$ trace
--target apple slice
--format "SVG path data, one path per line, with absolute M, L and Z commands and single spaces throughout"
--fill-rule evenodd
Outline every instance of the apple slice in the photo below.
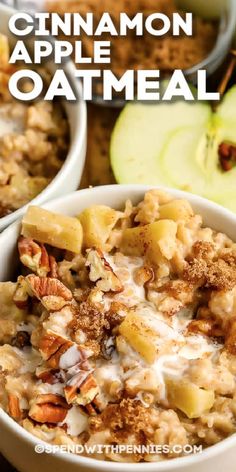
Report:
M 205 192 L 207 184 L 207 174 L 205 168 L 205 163 L 207 146 L 205 130 L 200 127 L 186 127 L 177 130 L 170 138 L 166 144 L 165 149 L 160 159 L 160 164 L 162 168 L 162 172 L 166 175 L 168 186 L 177 187 L 190 192 L 201 193 Z M 195 159 L 190 158 L 195 155 Z
M 114 174 L 119 183 L 141 183 L 174 187 L 201 195 L 236 211 L 236 85 L 228 91 L 215 113 L 209 104 L 200 102 L 189 103 L 181 100 L 170 103 L 147 104 L 133 103 L 127 105 L 118 119 L 113 132 L 111 142 L 111 162 Z M 227 172 L 220 160 L 219 147 L 223 143 L 235 146 L 235 156 Z
M 177 130 L 188 127 L 198 130 L 198 134 L 203 134 L 211 117 L 211 110 L 207 104 L 197 103 L 196 104 L 179 101 L 173 103 L 147 104 L 131 103 L 126 106 L 118 119 L 113 132 L 111 142 L 111 162 L 114 174 L 118 182 L 123 183 L 134 183 L 159 184 L 167 185 L 170 183 L 168 176 L 160 163 L 171 137 L 174 136 Z

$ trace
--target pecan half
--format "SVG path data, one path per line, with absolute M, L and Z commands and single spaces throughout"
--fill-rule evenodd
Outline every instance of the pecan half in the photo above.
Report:
M 33 239 L 20 236 L 18 243 L 18 247 L 21 263 L 32 271 L 36 273 L 41 277 L 45 277 L 48 273 L 50 271 L 50 267 L 48 254 L 44 246 L 44 245 L 36 243 Z
M 75 403 L 81 405 L 86 405 L 91 403 L 99 392 L 99 389 L 95 379 L 92 374 L 88 371 L 81 371 L 75 376 L 70 379 L 64 389 L 65 396 L 68 403 Z
M 41 423 L 50 423 L 54 424 L 62 422 L 65 418 L 70 407 L 62 396 L 54 394 L 41 394 L 36 398 L 35 403 L 32 404 L 29 411 L 29 417 L 35 421 Z
M 28 275 L 26 278 L 27 282 L 32 293 L 35 297 L 37 297 L 48 311 L 57 311 L 61 309 L 70 302 L 72 301 L 72 294 L 70 290 L 61 282 L 55 278 L 43 277 L 39 277 L 35 275 Z
M 88 358 L 90 353 L 81 347 L 69 340 L 52 332 L 46 332 L 39 342 L 39 349 L 41 353 L 43 358 L 47 361 L 48 366 L 54 369 L 60 368 L 66 370 L 75 365 L 79 363 L 85 362 Z
M 20 408 L 19 399 L 16 395 L 12 394 L 9 394 L 8 397 L 8 407 L 9 415 L 13 418 L 18 421 L 21 419 L 22 419 L 22 413 Z
M 90 249 L 87 253 L 87 259 L 85 264 L 89 269 L 89 277 L 92 282 L 97 282 L 96 284 L 99 289 L 104 292 L 108 292 L 111 291 L 117 293 L 123 291 L 123 286 L 120 280 L 114 272 L 112 268 L 105 258 L 100 250 L 96 249 Z
M 73 342 L 53 332 L 47 331 L 42 337 L 39 342 L 39 349 L 43 358 L 43 359 L 48 360 L 53 357 L 57 352 L 61 351 L 60 355 L 68 349 L 73 345 Z M 56 368 L 58 367 L 57 365 Z

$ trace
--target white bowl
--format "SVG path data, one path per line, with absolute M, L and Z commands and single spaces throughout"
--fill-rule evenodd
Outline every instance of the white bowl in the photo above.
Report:
M 235 434 L 217 444 L 206 449 L 200 454 L 158 463 L 116 463 L 100 461 L 66 453 L 44 454 L 36 454 L 34 449 L 36 444 L 47 445 L 42 441 L 36 438 L 25 430 L 4 412 L 0 408 L 0 450 L 13 465 L 21 472 L 51 472 L 55 470 L 59 472 L 88 472 L 92 471 L 119 472 L 158 472 L 172 471 L 191 472 L 221 472 L 225 470 L 229 472 L 235 472 L 236 450 L 236 438 Z M 125 200 L 129 198 L 135 203 L 142 199 L 144 192 L 153 187 L 137 185 L 113 185 L 79 191 L 47 203 L 44 207 L 50 210 L 72 216 L 77 214 L 87 207 L 93 204 L 106 204 L 118 209 L 124 205 Z M 224 232 L 234 239 L 236 234 L 236 215 L 214 203 L 197 196 L 176 190 L 164 189 L 177 198 L 187 198 L 195 210 L 203 216 L 204 224 L 209 226 L 216 230 Z M 10 279 L 16 258 L 16 244 L 20 228 L 20 222 L 16 222 L 3 232 L 0 236 L 1 257 L 0 262 L 0 280 L 5 281 Z
M 76 190 L 78 188 L 81 178 L 84 165 L 86 150 L 87 122 L 87 117 L 86 104 L 82 97 L 82 92 L 81 83 L 74 76 L 75 67 L 72 61 L 68 61 L 63 67 L 72 86 L 78 98 L 76 102 L 62 102 L 65 109 L 69 123 L 70 131 L 70 145 L 67 157 L 63 165 L 58 173 L 49 185 L 34 199 L 29 203 L 39 205 L 49 200 Z M 9 32 L 8 25 L 9 18 L 16 11 L 0 3 L 0 32 L 8 36 L 12 45 L 17 39 Z M 24 214 L 28 204 L 16 211 L 4 217 L 0 218 L 0 231 L 8 226 Z M 53 74 L 58 66 L 52 63 L 47 63 L 47 67 Z M 32 38 L 23 40 L 28 44 L 32 43 Z

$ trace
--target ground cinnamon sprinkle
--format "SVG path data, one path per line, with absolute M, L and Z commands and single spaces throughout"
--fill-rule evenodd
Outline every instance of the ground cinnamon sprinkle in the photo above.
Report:
M 70 325 L 72 329 L 76 331 L 79 330 L 83 330 L 86 334 L 89 339 L 99 340 L 104 333 L 104 329 L 109 329 L 109 324 L 102 310 L 97 308 L 89 303 L 87 302 L 82 302 L 80 305 L 77 313 Z
M 166 72 L 170 72 L 176 69 L 187 69 L 200 62 L 206 57 L 213 48 L 216 41 L 217 33 L 217 27 L 216 23 L 204 20 L 195 16 L 193 28 L 194 34 L 192 38 L 185 35 L 181 37 L 173 37 L 170 33 L 162 37 L 153 37 L 147 33 L 140 37 L 135 36 L 134 32 L 131 31 L 128 37 L 113 37 L 111 53 L 112 60 L 112 64 L 101 64 L 102 68 L 111 68 L 117 76 L 121 76 L 126 70 L 131 69 L 135 70 L 144 69 L 159 69 Z M 118 24 L 120 12 L 126 12 L 131 18 L 138 12 L 142 12 L 145 17 L 155 12 L 162 13 L 170 17 L 175 12 L 180 12 L 176 6 L 174 0 L 135 0 L 120 0 L 117 3 L 112 0 L 105 0 L 101 3 L 96 0 L 70 0 L 64 1 L 52 0 L 48 0 L 46 9 L 50 12 L 56 12 L 63 15 L 65 12 L 76 13 L 84 15 L 88 12 L 94 12 L 95 23 L 98 23 L 103 12 L 107 12 L 111 14 L 115 25 Z M 94 38 L 89 38 L 85 35 L 79 39 L 82 39 L 84 46 L 84 51 L 88 56 L 92 55 Z M 104 40 L 111 40 L 105 34 L 99 39 Z M 79 38 L 71 37 L 70 39 L 72 43 Z M 85 65 L 93 68 L 93 65 Z
M 138 401 L 134 399 L 127 398 L 122 400 L 119 404 L 110 404 L 103 412 L 101 416 L 103 423 L 105 427 L 110 427 L 112 431 L 117 433 L 122 431 L 123 438 L 127 433 L 128 437 L 131 433 L 140 434 L 142 431 L 147 433 L 150 426 L 151 414 L 151 410 L 146 408 Z
M 186 266 L 183 273 L 183 278 L 189 282 L 199 285 L 206 288 L 211 288 L 219 290 L 223 290 L 232 289 L 236 282 L 236 264 L 235 257 L 229 255 L 225 256 L 220 256 L 213 260 L 209 257 L 210 253 L 211 245 L 208 243 L 198 241 L 193 247 L 193 256 L 189 261 Z

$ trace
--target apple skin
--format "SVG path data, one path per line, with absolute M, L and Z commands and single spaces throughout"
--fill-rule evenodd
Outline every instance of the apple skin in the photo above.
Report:
M 219 147 L 222 142 L 236 143 L 236 86 L 234 86 L 227 93 L 214 113 L 209 103 L 197 102 L 189 103 L 182 100 L 171 103 L 145 104 L 136 102 L 128 104 L 120 114 L 112 134 L 110 153 L 112 169 L 116 178 L 119 183 L 140 183 L 154 185 L 163 185 L 177 188 L 201 195 L 231 209 L 236 212 L 236 166 L 227 172 L 221 168 L 219 156 Z

